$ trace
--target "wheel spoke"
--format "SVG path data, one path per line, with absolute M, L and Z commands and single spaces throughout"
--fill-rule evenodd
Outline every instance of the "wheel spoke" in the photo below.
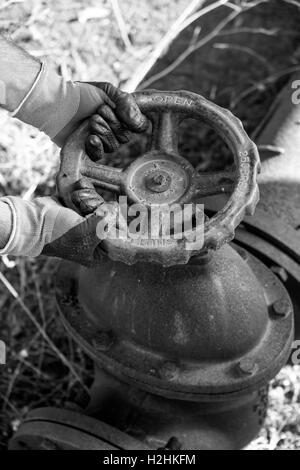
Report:
M 161 150 L 167 152 L 173 152 L 178 153 L 178 132 L 179 118 L 178 114 L 170 112 L 162 112 L 164 113 L 151 114 L 152 128 L 152 135 L 151 150 Z
M 195 194 L 202 197 L 216 195 L 222 193 L 230 193 L 233 189 L 235 184 L 236 178 L 234 171 L 219 171 L 221 172 L 202 173 L 198 173 Z
M 82 166 L 81 171 L 82 176 L 89 178 L 94 185 L 117 193 L 121 193 L 122 183 L 122 177 L 123 171 L 118 168 L 114 168 L 99 164 L 94 164 L 91 162 L 85 161 L 84 165 Z

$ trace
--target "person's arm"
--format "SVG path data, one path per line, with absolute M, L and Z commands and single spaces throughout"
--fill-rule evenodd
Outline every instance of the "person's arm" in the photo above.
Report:
M 41 254 L 62 258 L 90 267 L 98 265 L 102 259 L 102 253 L 100 247 L 101 242 L 107 235 L 107 229 L 112 228 L 116 222 L 118 214 L 116 203 L 105 203 L 102 197 L 97 194 L 97 209 L 87 217 L 83 217 L 71 209 L 62 206 L 56 198 L 48 197 L 40 197 L 29 201 L 13 196 L 7 196 L 0 199 L 0 226 L 11 226 L 11 230 L 5 234 L 6 239 L 5 243 L 0 241 L 0 255 L 35 257 Z M 81 191 L 93 191 L 92 184 L 82 178 L 75 187 L 74 196 L 80 196 Z M 3 212 L 5 205 L 8 211 Z M 10 221 L 10 210 L 13 216 Z
M 18 107 L 33 85 L 41 69 L 41 62 L 13 43 L 0 35 L 0 106 L 12 112 Z
M 142 132 L 147 125 L 147 121 L 140 111 L 132 95 L 123 92 L 109 83 L 101 82 L 91 82 L 87 83 L 68 81 L 54 70 L 45 62 L 41 63 L 11 42 L 0 36 L 0 96 L 0 106 L 12 112 L 14 117 L 37 128 L 48 135 L 58 146 L 63 146 L 67 138 L 78 126 L 85 119 L 96 113 L 103 106 L 110 109 L 110 113 L 104 112 L 104 126 L 97 126 L 97 130 L 87 144 L 87 149 L 91 157 L 95 158 L 99 157 L 105 141 L 109 141 L 106 151 L 114 151 L 124 140 L 121 134 L 128 129 L 135 132 Z M 113 138 L 107 139 L 109 133 Z M 112 121 L 113 126 L 109 126 Z
M 44 63 L 40 62 L 12 43 L 0 36 L 0 106 L 11 112 L 13 116 L 36 127 L 47 134 L 57 145 L 63 146 L 67 138 L 83 120 L 93 115 L 90 124 L 90 134 L 85 145 L 89 155 L 93 160 L 99 159 L 104 151 L 111 152 L 127 140 L 127 131 L 142 132 L 147 126 L 147 121 L 140 111 L 132 95 L 123 92 L 107 82 L 86 83 L 67 81 Z M 87 243 L 89 258 L 92 259 L 92 254 L 100 239 L 90 236 L 92 218 L 78 218 L 78 214 L 69 209 L 62 207 L 57 200 L 49 198 L 36 199 L 31 202 L 9 196 L 0 199 L 0 254 L 35 256 L 42 252 L 52 256 L 66 257 L 79 262 L 84 262 L 80 237 L 92 240 L 92 244 Z M 85 182 L 83 186 L 78 185 L 77 204 L 85 207 L 84 214 L 94 213 L 98 206 L 97 200 L 99 196 L 93 187 L 86 187 Z M 86 198 L 87 188 L 91 197 Z M 63 226 L 63 235 L 60 231 Z

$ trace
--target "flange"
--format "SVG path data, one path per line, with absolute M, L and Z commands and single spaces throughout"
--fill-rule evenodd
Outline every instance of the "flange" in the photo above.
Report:
M 206 265 L 191 264 L 180 267 L 165 268 L 154 265 L 129 267 L 121 263 L 104 262 L 100 269 L 90 270 L 67 263 L 62 263 L 56 278 L 57 301 L 63 322 L 69 332 L 101 366 L 113 375 L 140 388 L 166 397 L 197 401 L 223 400 L 225 396 L 233 396 L 262 387 L 277 373 L 287 360 L 293 338 L 293 309 L 287 292 L 276 276 L 259 261 L 247 252 L 247 263 L 231 247 L 226 246 Z M 273 305 L 279 300 L 284 302 L 288 307 L 285 315 L 279 316 L 274 313 Z
M 14 436 L 10 441 L 9 446 L 9 450 L 150 450 L 150 447 L 116 428 L 93 418 L 77 412 L 51 407 L 35 409 L 29 413 Z

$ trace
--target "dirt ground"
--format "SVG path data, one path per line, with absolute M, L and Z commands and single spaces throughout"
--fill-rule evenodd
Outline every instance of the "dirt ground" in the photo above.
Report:
M 72 401 L 83 407 L 87 399 L 84 387 L 92 382 L 92 362 L 66 334 L 57 317 L 52 282 L 57 261 L 48 258 L 28 259 L 2 257 L 0 272 L 0 337 L 7 343 L 7 365 L 0 368 L 0 448 L 5 449 L 8 440 L 28 411 L 33 408 L 48 405 L 69 407 Z M 45 0 L 0 0 L 0 32 L 6 34 L 34 55 L 45 58 L 64 76 L 79 80 L 108 80 L 119 86 L 131 78 L 139 64 L 148 57 L 153 48 L 188 4 L 190 0 L 173 0 L 170 8 L 171 0 L 121 0 L 120 4 L 128 35 L 124 43 L 110 0 L 68 0 L 64 2 Z M 58 164 L 58 151 L 48 138 L 39 134 L 32 128 L 10 118 L 5 111 L 0 111 L 0 194 L 19 195 L 28 198 L 35 196 L 52 194 L 55 186 L 54 179 Z M 250 445 L 250 449 L 300 449 L 300 366 L 286 366 L 272 383 L 270 389 L 270 405 L 265 425 L 257 439 Z

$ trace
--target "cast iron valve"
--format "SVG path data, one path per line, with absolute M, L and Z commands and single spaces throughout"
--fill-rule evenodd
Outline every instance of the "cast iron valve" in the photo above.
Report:
M 138 239 L 125 240 L 106 239 L 103 243 L 109 255 L 94 270 L 68 262 L 61 263 L 56 276 L 56 295 L 62 321 L 69 333 L 96 363 L 97 373 L 87 413 L 97 418 L 99 422 L 68 412 L 60 416 L 55 409 L 37 410 L 20 429 L 11 445 L 19 448 L 21 443 L 39 448 L 45 445 L 82 446 L 87 434 L 95 436 L 96 440 L 87 440 L 87 446 L 130 449 L 167 447 L 173 437 L 182 449 L 241 449 L 256 435 L 262 424 L 266 410 L 268 383 L 287 361 L 293 339 L 293 307 L 285 288 L 273 273 L 250 253 L 226 242 L 233 238 L 235 228 L 246 214 L 252 214 L 258 199 L 256 176 L 260 165 L 257 150 L 246 134 L 239 120 L 229 112 L 192 93 L 148 91 L 134 95 L 142 111 L 153 123 L 152 149 L 124 170 L 110 168 L 90 161 L 84 150 L 89 127 L 86 122 L 72 135 L 62 153 L 62 162 L 58 180 L 60 192 L 67 205 L 74 208 L 71 197 L 75 183 L 82 177 L 89 177 L 94 184 L 128 196 L 132 203 L 138 202 L 146 206 L 168 207 L 175 203 L 184 204 L 199 196 L 211 195 L 224 190 L 233 191 L 224 208 L 204 224 L 204 242 L 202 247 L 193 251 L 185 248 L 200 227 L 196 227 L 183 239 L 170 239 L 164 244 Z M 186 160 L 178 155 L 176 126 L 186 117 L 195 117 L 210 124 L 225 140 L 235 155 L 235 173 L 198 174 Z M 215 256 L 207 256 L 204 263 L 200 255 L 220 247 Z M 142 442 L 132 441 L 138 436 Z
M 132 264 L 138 261 L 151 261 L 167 266 L 187 263 L 192 256 L 202 254 L 217 249 L 234 238 L 234 231 L 245 215 L 252 215 L 259 198 L 259 193 L 256 178 L 260 165 L 257 149 L 244 130 L 241 122 L 229 111 L 220 107 L 201 96 L 187 91 L 170 92 L 150 90 L 133 94 L 141 110 L 152 122 L 151 149 L 123 170 L 92 162 L 85 150 L 85 141 L 88 135 L 88 122 L 83 123 L 79 129 L 71 136 L 62 152 L 61 166 L 58 178 L 59 191 L 67 206 L 76 210 L 71 198 L 75 183 L 82 177 L 88 177 L 94 185 L 128 197 L 130 203 L 138 203 L 149 208 L 154 206 L 162 208 L 178 204 L 182 205 L 192 202 L 197 198 L 224 192 L 232 192 L 224 208 L 209 220 L 201 219 L 201 223 L 183 232 L 181 239 L 144 237 L 136 238 L 106 238 L 102 245 L 110 258 L 114 260 Z M 226 142 L 234 155 L 235 172 L 198 173 L 189 162 L 178 153 L 178 127 L 181 121 L 188 118 L 194 118 L 209 124 Z M 196 240 L 201 231 L 201 246 L 190 247 Z

